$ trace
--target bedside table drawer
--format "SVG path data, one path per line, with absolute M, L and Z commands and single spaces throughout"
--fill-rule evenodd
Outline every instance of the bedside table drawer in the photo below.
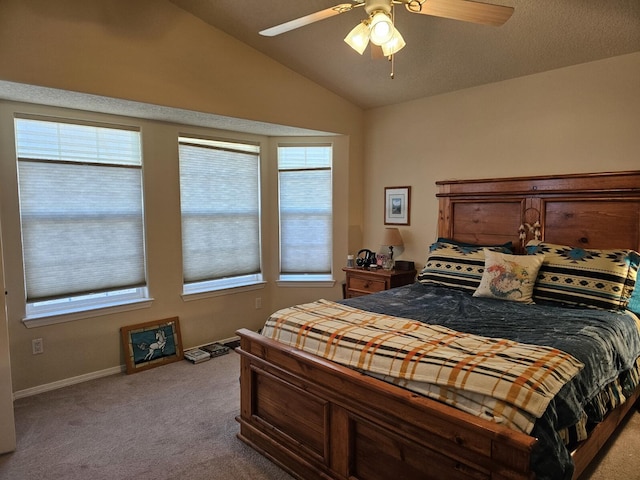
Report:
M 368 270 L 360 268 L 354 268 L 346 267 L 342 269 L 346 274 L 346 280 L 343 291 L 345 298 L 349 298 L 366 295 L 413 283 L 415 281 L 416 269 L 400 271 L 396 270 L 385 270 L 381 269 L 373 270 Z
M 367 278 L 363 278 L 355 276 L 350 276 L 348 284 L 348 289 L 361 292 L 364 294 L 368 293 L 372 293 L 382 291 L 386 289 L 386 283 L 384 279 Z

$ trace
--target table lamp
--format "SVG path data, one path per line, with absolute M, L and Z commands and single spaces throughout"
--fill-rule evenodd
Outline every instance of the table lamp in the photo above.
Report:
M 393 266 L 393 246 L 403 246 L 403 241 L 400 233 L 398 228 L 392 227 L 386 227 L 385 230 L 382 245 L 385 245 L 389 247 L 389 259 L 391 267 Z

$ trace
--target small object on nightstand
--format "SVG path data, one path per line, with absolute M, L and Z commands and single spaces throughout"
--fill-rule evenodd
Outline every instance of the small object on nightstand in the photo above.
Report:
M 415 269 L 415 263 L 412 261 L 401 260 L 397 260 L 396 262 L 395 260 L 395 269 L 398 270 L 402 271 L 413 270 Z

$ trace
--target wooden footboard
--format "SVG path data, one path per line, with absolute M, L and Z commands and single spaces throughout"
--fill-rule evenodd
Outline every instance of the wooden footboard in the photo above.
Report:
M 475 417 L 440 403 L 266 338 L 254 332 L 244 329 L 237 332 L 241 339 L 241 391 L 240 438 L 293 475 L 302 479 L 426 479 L 489 479 L 500 480 L 533 479 L 530 468 L 530 454 L 537 440 L 526 435 Z

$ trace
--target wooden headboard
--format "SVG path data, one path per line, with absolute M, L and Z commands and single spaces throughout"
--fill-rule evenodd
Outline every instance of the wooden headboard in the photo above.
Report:
M 524 232 L 524 243 L 534 238 L 537 231 L 542 240 L 551 243 L 597 249 L 614 248 L 628 248 L 640 251 L 640 171 L 596 173 L 549 176 L 518 177 L 495 179 L 438 181 L 439 216 L 438 235 L 460 241 L 482 244 L 496 244 L 512 241 L 517 251 L 522 252 L 523 242 L 519 232 Z

